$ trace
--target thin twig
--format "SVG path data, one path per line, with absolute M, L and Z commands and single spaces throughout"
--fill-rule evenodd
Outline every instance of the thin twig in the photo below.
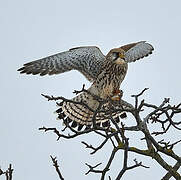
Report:
M 95 168 L 96 168 L 102 164 L 103 163 L 98 163 L 97 165 L 93 166 L 92 166 L 87 163 L 85 163 L 89 168 L 89 170 L 84 174 L 86 175 L 90 173 L 90 172 L 97 173 L 102 173 L 102 171 L 100 170 L 95 170 Z
M 56 157 L 54 157 L 50 155 L 51 159 L 53 163 L 53 165 L 55 168 L 60 180 L 64 180 L 64 179 L 59 169 L 59 167 Z
M 3 175 L 7 176 L 6 177 L 6 180 L 12 180 L 12 176 L 14 169 L 12 169 L 12 165 L 10 163 L 9 166 L 7 170 L 5 171 L 3 171 L 0 167 L 0 176 Z

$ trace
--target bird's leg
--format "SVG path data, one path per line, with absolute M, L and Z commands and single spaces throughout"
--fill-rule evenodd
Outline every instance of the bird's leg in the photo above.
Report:
M 123 95 L 123 91 L 118 89 L 116 89 L 115 91 L 114 89 L 113 96 L 110 98 L 114 101 L 120 101 L 120 99 L 121 99 Z

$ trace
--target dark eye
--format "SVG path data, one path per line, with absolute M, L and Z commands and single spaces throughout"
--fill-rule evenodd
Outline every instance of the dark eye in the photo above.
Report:
M 119 57 L 119 53 L 117 52 L 113 52 L 112 54 L 113 60 L 115 60 Z

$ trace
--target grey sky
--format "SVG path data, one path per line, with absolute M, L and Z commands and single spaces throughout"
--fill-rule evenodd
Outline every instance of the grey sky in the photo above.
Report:
M 54 102 L 48 102 L 39 95 L 43 93 L 51 95 L 61 95 L 68 98 L 73 97 L 72 90 L 81 88 L 83 83 L 88 87 L 90 84 L 84 77 L 77 72 L 71 72 L 56 76 L 44 76 L 46 77 L 20 75 L 16 70 L 24 63 L 33 60 L 66 50 L 72 47 L 86 45 L 97 45 L 106 54 L 111 48 L 120 46 L 125 44 L 142 40 L 146 40 L 154 46 L 155 50 L 153 54 L 142 61 L 136 62 L 129 65 L 128 73 L 123 83 L 121 88 L 124 92 L 124 99 L 130 102 L 134 102 L 130 95 L 137 93 L 145 87 L 151 88 L 143 95 L 147 102 L 151 102 L 157 104 L 161 103 L 164 97 L 171 97 L 171 103 L 177 103 L 181 102 L 181 95 L 180 70 L 181 64 L 180 59 L 181 23 L 181 1 L 157 0 L 147 1 L 143 0 L 131 1 L 114 0 L 110 1 L 56 0 L 47 1 L 43 0 L 34 0 L 28 1 L 18 0 L 14 1 L 6 0 L 0 0 L 0 64 L 1 68 L 0 75 L 1 91 L 0 112 L 1 116 L 0 137 L 1 146 L 0 151 L 0 166 L 3 168 L 7 167 L 9 163 L 12 163 L 14 168 L 14 178 L 19 180 L 24 179 L 28 180 L 37 179 L 57 179 L 57 175 L 52 166 L 49 156 L 51 154 L 57 156 L 61 166 L 65 179 L 70 180 L 78 179 L 85 180 L 99 179 L 96 175 L 83 176 L 87 169 L 83 163 L 87 162 L 95 164 L 105 160 L 109 155 L 110 151 L 110 147 L 101 151 L 94 157 L 89 155 L 89 151 L 79 142 L 84 140 L 90 143 L 99 143 L 97 136 L 89 135 L 68 141 L 63 140 L 56 143 L 56 137 L 50 133 L 47 134 L 37 131 L 42 125 L 61 128 L 61 123 L 55 120 L 56 116 L 53 113 L 56 108 Z M 155 164 L 153 160 L 132 154 L 130 160 L 136 158 L 152 168 L 146 169 L 138 168 L 125 174 L 123 180 L 132 179 L 133 175 L 137 179 L 145 179 L 149 180 L 161 178 L 165 171 Z M 174 131 L 170 135 L 175 141 L 180 134 Z M 121 162 L 118 158 L 114 165 L 117 169 Z M 113 168 L 110 175 L 115 173 Z M 138 133 L 137 140 L 140 136 Z M 178 152 L 179 146 L 176 151 Z

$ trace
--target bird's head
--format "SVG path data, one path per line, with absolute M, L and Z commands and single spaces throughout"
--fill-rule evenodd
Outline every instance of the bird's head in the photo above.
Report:
M 106 60 L 107 59 L 117 64 L 121 65 L 126 63 L 125 60 L 125 51 L 121 48 L 114 48 L 116 49 L 112 49 L 106 56 Z

